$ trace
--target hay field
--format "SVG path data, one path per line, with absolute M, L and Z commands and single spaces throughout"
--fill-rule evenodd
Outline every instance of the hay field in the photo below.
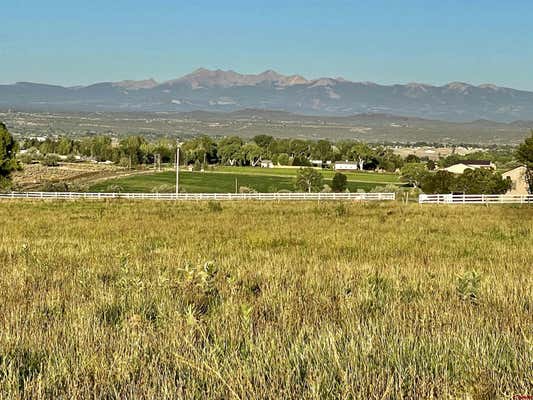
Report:
M 288 399 L 507 398 L 519 394 L 533 394 L 532 370 L 533 350 L 533 207 L 424 206 L 399 204 L 277 203 L 244 202 L 240 203 L 42 202 L 0 201 L 0 398 L 39 398 Z

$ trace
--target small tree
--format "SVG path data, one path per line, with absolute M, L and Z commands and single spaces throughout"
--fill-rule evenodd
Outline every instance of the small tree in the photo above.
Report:
M 11 184 L 11 173 L 19 168 L 19 165 L 16 159 L 16 151 L 19 149 L 13 137 L 8 131 L 5 125 L 0 122 L 0 188 L 5 187 L 9 187 Z
M 529 187 L 529 193 L 533 193 L 533 129 L 531 132 L 531 136 L 525 140 L 525 142 L 520 145 L 517 151 L 517 159 L 521 162 L 525 164 L 526 170 L 525 178 L 527 183 Z
M 423 178 L 421 184 L 421 188 L 425 194 L 443 193 L 449 193 L 454 191 L 456 183 L 456 178 L 454 174 L 447 171 L 444 170 L 440 171 L 435 172 L 437 173 L 428 174 Z
M 332 180 L 331 188 L 333 192 L 343 192 L 346 190 L 347 184 L 347 176 L 339 172 L 336 172 Z
M 321 190 L 323 186 L 323 176 L 318 172 L 312 168 L 300 168 L 297 173 L 296 180 L 296 188 L 302 191 L 309 192 L 317 192 Z
M 420 158 L 414 154 L 409 154 L 405 159 L 405 163 L 420 163 Z
M 402 180 L 409 183 L 415 187 L 420 187 L 423 180 L 428 174 L 428 172 L 424 164 L 416 163 L 408 163 L 403 166 L 401 170 Z

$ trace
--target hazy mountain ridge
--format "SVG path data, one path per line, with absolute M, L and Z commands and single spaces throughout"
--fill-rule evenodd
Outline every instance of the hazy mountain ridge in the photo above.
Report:
M 104 82 L 82 87 L 69 87 L 23 82 L 10 85 L 0 85 L 0 107 L 37 110 L 94 111 L 115 111 L 184 112 L 197 110 L 230 112 L 246 108 L 278 110 L 309 115 L 332 115 L 343 116 L 365 113 L 380 113 L 452 121 L 492 120 L 504 122 L 533 119 L 533 92 L 524 91 L 487 84 L 477 86 L 462 82 L 454 82 L 441 86 L 416 83 L 385 85 L 369 82 L 354 82 L 339 78 L 322 78 L 309 80 L 299 75 L 286 76 L 270 70 L 254 75 L 240 74 L 234 71 L 211 70 L 200 68 L 192 73 L 177 79 L 159 83 L 152 79 L 138 81 Z

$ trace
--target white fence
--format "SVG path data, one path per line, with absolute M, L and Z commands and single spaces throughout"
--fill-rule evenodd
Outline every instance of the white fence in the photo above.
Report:
M 105 199 L 150 200 L 170 201 L 175 200 L 183 201 L 228 200 L 293 201 L 318 200 L 368 201 L 372 201 L 395 200 L 395 193 L 235 193 L 181 193 L 177 195 L 174 193 L 94 193 L 72 192 L 14 192 L 10 193 L 0 193 L 0 199 L 49 199 L 53 200 L 64 199 L 90 199 L 94 200 Z
M 422 204 L 533 204 L 533 195 L 486 195 L 482 194 L 478 195 L 464 195 L 442 194 L 421 194 L 419 197 L 419 203 Z

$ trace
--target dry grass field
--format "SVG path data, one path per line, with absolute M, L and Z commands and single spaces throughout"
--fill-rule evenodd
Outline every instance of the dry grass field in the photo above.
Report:
M 220 203 L 40 202 L 0 201 L 0 398 L 75 399 L 83 398 L 240 399 L 415 399 L 488 399 L 533 394 L 532 368 L 533 354 L 533 207 L 421 206 L 395 203 L 351 204 L 323 203 Z

